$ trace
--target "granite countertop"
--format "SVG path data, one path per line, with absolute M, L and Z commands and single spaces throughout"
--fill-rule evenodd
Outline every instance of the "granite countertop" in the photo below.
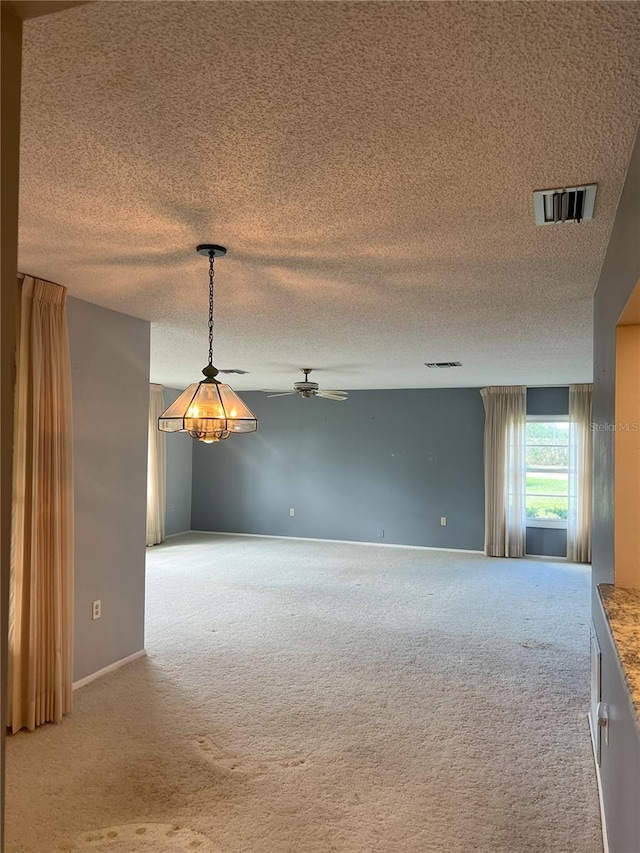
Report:
M 640 725 L 640 589 L 633 589 L 615 586 L 610 584 L 600 584 L 598 588 L 606 617 L 608 621 L 637 717 L 637 721 Z

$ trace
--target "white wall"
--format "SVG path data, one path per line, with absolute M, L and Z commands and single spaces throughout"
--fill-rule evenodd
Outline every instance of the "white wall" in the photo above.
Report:
M 150 330 L 148 322 L 112 311 L 75 298 L 69 298 L 67 311 L 71 354 L 74 431 L 75 533 L 75 609 L 74 682 L 142 649 L 144 645 L 145 552 Z M 102 601 L 102 618 L 92 622 L 90 605 L 95 598 Z

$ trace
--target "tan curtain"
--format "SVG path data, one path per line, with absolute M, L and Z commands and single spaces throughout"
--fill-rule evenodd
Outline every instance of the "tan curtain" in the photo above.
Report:
M 150 546 L 161 543 L 165 536 L 166 480 L 165 433 L 158 430 L 158 419 L 164 410 L 163 395 L 163 389 L 161 385 L 151 384 L 150 389 L 148 438 L 147 499 L 146 545 Z
M 587 384 L 569 385 L 569 451 L 570 455 L 569 474 L 569 501 L 567 543 L 567 556 L 570 561 L 591 563 L 592 476 L 593 462 L 592 402 L 592 384 Z
M 65 306 L 66 289 L 58 285 L 25 276 L 20 283 L 16 383 L 12 536 L 9 626 L 9 695 L 8 724 L 14 733 L 23 728 L 30 730 L 48 721 L 59 721 L 72 706 L 73 556 L 73 484 L 72 461 L 71 376 Z
M 485 552 L 488 556 L 509 557 L 522 557 L 525 553 L 526 522 L 525 515 L 525 489 L 526 467 L 525 453 L 526 433 L 526 386 L 505 386 L 480 389 L 485 409 L 484 458 L 485 474 Z

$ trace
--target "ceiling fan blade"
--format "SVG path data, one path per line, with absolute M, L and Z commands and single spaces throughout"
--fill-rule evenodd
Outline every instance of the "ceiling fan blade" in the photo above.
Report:
M 268 397 L 276 397 L 290 395 L 297 393 L 294 391 L 287 391 L 285 392 L 280 392 L 268 393 Z
M 343 390 L 331 389 L 323 389 L 323 393 L 338 395 L 348 396 L 348 392 Z
M 315 395 L 323 398 L 338 401 L 344 401 L 348 398 L 329 393 L 329 392 L 317 391 Z

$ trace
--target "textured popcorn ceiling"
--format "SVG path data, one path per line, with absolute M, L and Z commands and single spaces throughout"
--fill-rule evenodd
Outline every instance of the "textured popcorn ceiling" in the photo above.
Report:
M 591 377 L 591 300 L 608 242 L 640 112 L 640 7 L 639 3 L 470 2 L 98 2 L 25 23 L 20 269 L 66 285 L 72 295 L 152 321 L 152 380 L 179 387 L 195 380 L 206 360 L 207 261 L 194 253 L 197 242 L 226 244 L 229 256 L 217 262 L 215 364 L 251 371 L 231 381 L 236 388 L 286 387 L 301 378 L 298 367 L 316 367 L 320 386 L 346 389 L 588 381 Z M 577 225 L 535 227 L 532 190 L 585 182 L 598 182 L 594 220 Z M 460 360 L 463 368 L 429 371 L 422 362 Z

